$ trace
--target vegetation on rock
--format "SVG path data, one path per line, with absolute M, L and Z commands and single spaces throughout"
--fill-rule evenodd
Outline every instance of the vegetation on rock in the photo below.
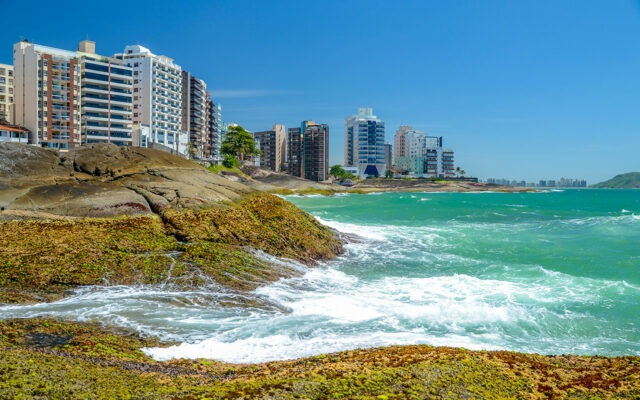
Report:
M 282 199 L 268 194 L 256 194 L 237 203 L 205 209 L 165 210 L 161 217 L 154 215 L 128 217 L 42 220 L 24 220 L 0 222 L 0 301 L 5 303 L 56 300 L 71 288 L 81 285 L 158 284 L 169 281 L 185 286 L 191 286 L 214 282 L 239 289 L 251 289 L 284 276 L 290 276 L 295 272 L 278 264 L 270 263 L 252 253 L 251 248 L 307 263 L 332 257 L 342 251 L 342 244 L 334 232 L 316 222 L 314 218 Z M 203 281 L 205 276 L 210 282 Z
M 156 363 L 141 351 L 142 347 L 163 345 L 159 341 L 123 331 L 114 331 L 95 324 L 78 323 L 41 319 L 0 320 L 0 398 L 36 398 L 59 399 L 73 398 L 234 399 L 397 399 L 548 399 L 571 398 L 575 399 L 636 398 L 640 395 L 640 357 L 545 356 L 502 351 L 491 352 L 427 346 L 401 346 L 347 351 L 295 360 L 253 364 L 231 364 L 209 360 L 177 360 Z

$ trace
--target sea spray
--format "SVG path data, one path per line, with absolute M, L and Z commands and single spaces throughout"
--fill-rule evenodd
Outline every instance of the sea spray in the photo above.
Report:
M 640 329 L 636 323 L 640 310 L 640 262 L 638 216 L 621 210 L 640 210 L 640 197 L 634 191 L 568 191 L 542 193 L 484 193 L 474 196 L 452 193 L 413 193 L 416 198 L 392 192 L 374 196 L 299 197 L 287 198 L 315 216 L 320 222 L 345 233 L 350 242 L 345 247 L 346 253 L 334 260 L 310 268 L 287 260 L 279 260 L 261 253 L 253 253 L 296 271 L 295 275 L 249 292 L 234 292 L 214 285 L 188 290 L 175 290 L 170 287 L 94 287 L 78 289 L 73 296 L 59 302 L 26 306 L 2 306 L 0 312 L 4 318 L 47 315 L 98 321 L 125 326 L 181 344 L 165 348 L 149 348 L 144 351 L 158 359 L 208 357 L 231 362 L 256 362 L 293 358 L 362 347 L 421 343 L 480 349 L 502 349 L 549 354 L 571 353 L 613 355 L 640 354 Z

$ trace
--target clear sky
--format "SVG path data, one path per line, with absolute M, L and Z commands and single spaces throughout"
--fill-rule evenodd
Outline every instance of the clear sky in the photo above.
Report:
M 168 55 L 184 68 L 205 80 L 223 109 L 223 119 L 255 131 L 267 129 L 275 122 L 297 127 L 304 118 L 330 124 L 331 164 L 343 161 L 344 118 L 365 105 L 386 122 L 386 139 L 391 142 L 398 125 L 407 124 L 445 138 L 445 145 L 456 150 L 456 163 L 474 176 L 533 180 L 564 177 L 586 178 L 591 184 L 623 172 L 640 171 L 640 1 L 634 0 L 535 0 L 377 1 L 373 0 L 211 1 L 69 1 L 62 3 L 0 0 L 0 14 L 6 15 L 0 37 L 0 62 L 12 62 L 12 44 L 22 39 L 65 49 L 74 49 L 86 37 L 97 42 L 97 53 L 110 56 L 128 44 L 141 44 L 157 54 Z

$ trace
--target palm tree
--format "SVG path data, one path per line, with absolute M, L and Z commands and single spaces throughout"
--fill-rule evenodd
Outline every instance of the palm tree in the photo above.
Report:
M 461 168 L 459 166 L 455 168 L 456 175 L 459 176 L 462 172 Z

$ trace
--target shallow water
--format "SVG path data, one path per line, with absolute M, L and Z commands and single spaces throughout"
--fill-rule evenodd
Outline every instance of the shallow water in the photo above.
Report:
M 186 292 L 157 287 L 104 287 L 79 289 L 74 296 L 52 304 L 0 307 L 0 314 L 3 318 L 48 315 L 113 323 L 183 343 L 169 348 L 146 350 L 159 360 L 175 357 L 207 357 L 232 362 L 254 362 L 287 359 L 360 347 L 422 343 L 480 349 L 503 349 L 550 354 L 640 355 L 640 190 L 568 190 L 542 193 L 397 193 L 286 198 L 335 229 L 361 237 L 347 245 L 344 256 L 309 270 L 300 277 L 282 280 L 247 294 L 227 292 L 214 286 Z

